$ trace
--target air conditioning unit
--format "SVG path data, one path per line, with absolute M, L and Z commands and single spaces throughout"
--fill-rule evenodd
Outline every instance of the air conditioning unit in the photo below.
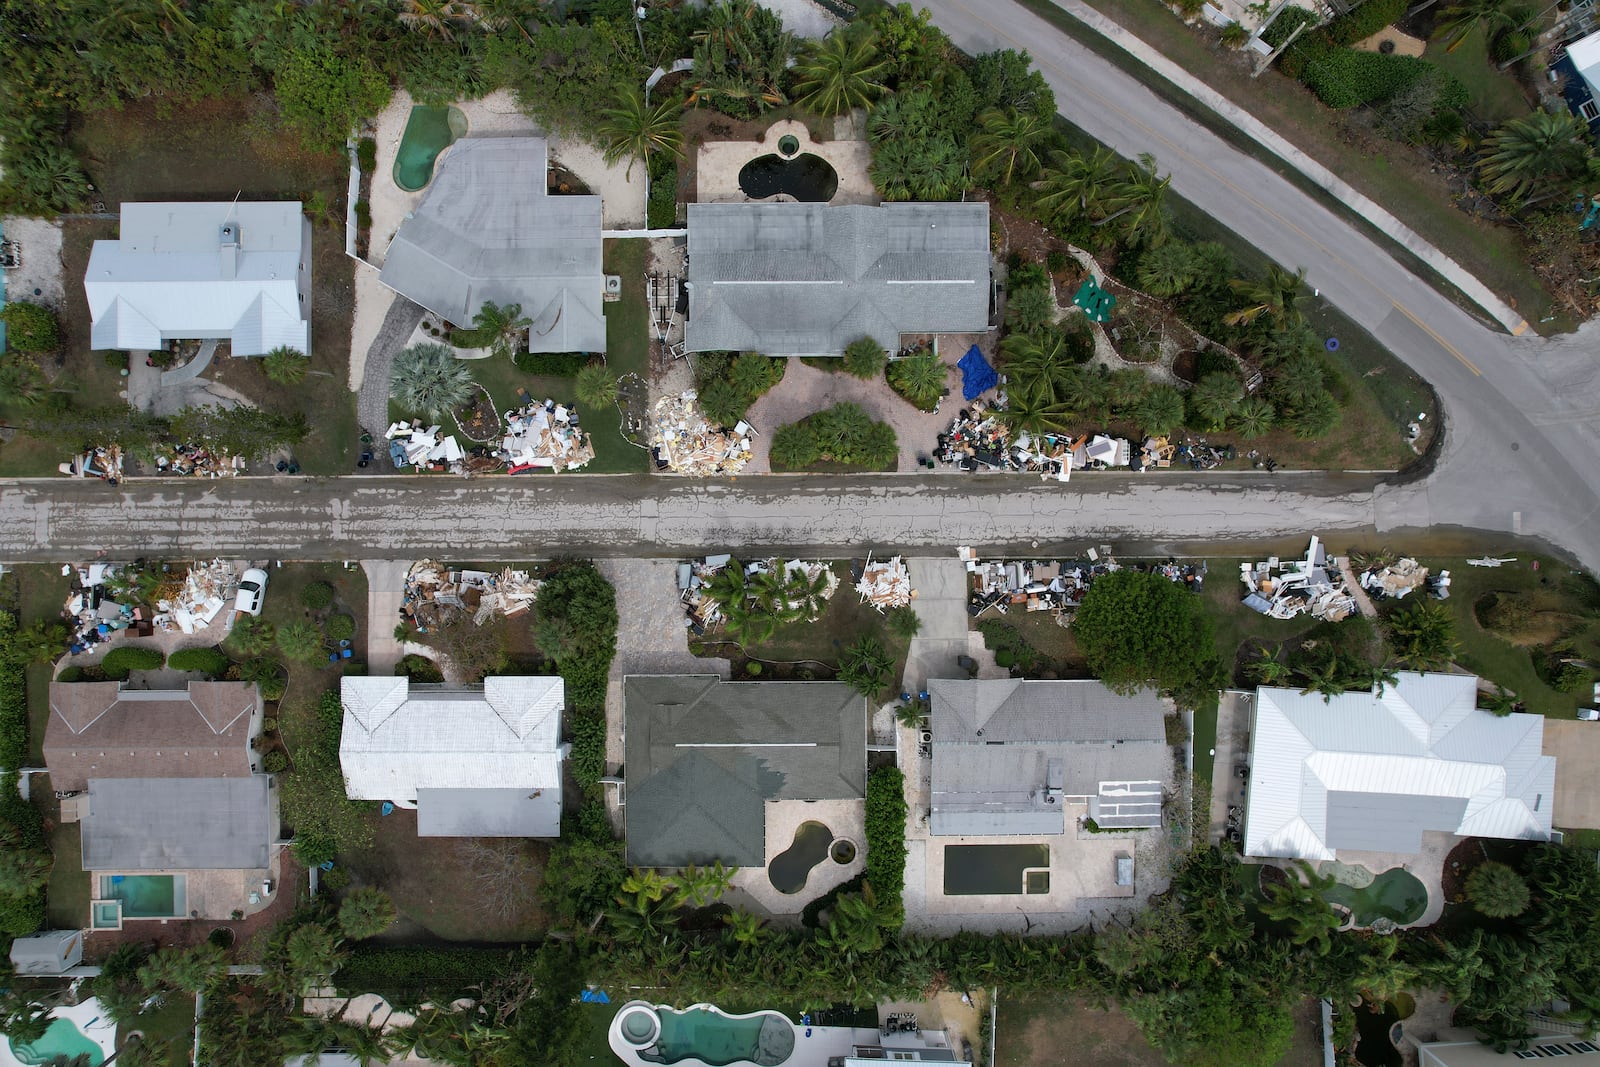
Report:
M 620 276 L 612 275 L 606 275 L 604 278 L 604 291 L 605 295 L 615 298 L 620 298 L 622 291 L 622 280 Z
M 919 730 L 919 743 L 924 744 L 931 744 L 932 739 L 931 730 Z

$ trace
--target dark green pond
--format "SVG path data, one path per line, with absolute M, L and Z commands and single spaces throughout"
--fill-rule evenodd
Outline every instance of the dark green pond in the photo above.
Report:
M 1048 880 L 1030 879 L 1026 887 L 1024 872 L 1033 868 L 1048 868 L 1050 864 L 1049 846 L 1042 844 L 1010 844 L 1006 845 L 949 845 L 944 847 L 944 895 L 1021 895 L 1026 892 L 1048 892 Z
M 771 884 L 781 892 L 788 894 L 798 893 L 805 885 L 812 869 L 826 857 L 834 838 L 831 830 L 821 822 L 807 821 L 798 826 L 792 845 L 768 864 L 768 874 Z
M 788 161 L 776 154 L 763 155 L 746 164 L 740 171 L 738 181 L 741 190 L 752 199 L 761 199 L 777 194 L 786 194 L 801 202 L 826 203 L 835 195 L 838 185 L 838 177 L 834 167 L 821 157 L 811 153 L 805 153 Z

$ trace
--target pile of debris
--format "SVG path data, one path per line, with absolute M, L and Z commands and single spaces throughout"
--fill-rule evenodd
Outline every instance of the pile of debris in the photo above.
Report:
M 1011 462 L 1009 451 L 1010 431 L 998 416 L 990 413 L 995 408 L 981 400 L 976 400 L 967 408 L 961 409 L 948 430 L 937 438 L 936 456 L 942 462 L 954 465 L 965 471 L 982 470 L 1009 470 Z
M 248 462 L 241 456 L 231 456 L 226 453 L 214 453 L 200 446 L 179 444 L 169 447 L 155 457 L 157 474 L 214 478 L 236 476 L 246 470 Z
M 786 583 L 802 580 L 806 586 L 817 590 L 813 598 L 814 610 L 820 612 L 821 608 L 835 593 L 840 579 L 829 564 L 821 561 L 781 560 L 769 558 L 741 564 L 727 554 L 707 556 L 701 561 L 682 562 L 678 565 L 677 582 L 681 600 L 685 607 L 687 625 L 693 633 L 700 635 L 720 624 L 723 618 L 723 606 L 707 592 L 707 588 L 719 573 L 729 566 L 742 567 L 746 578 L 767 574 L 782 566 Z M 753 598 L 760 594 L 760 589 L 752 588 L 749 594 Z M 787 608 L 792 606 L 786 601 L 780 607 Z M 809 621 L 816 621 L 814 613 Z
M 1280 560 L 1276 555 L 1256 564 L 1240 563 L 1240 576 L 1246 592 L 1242 603 L 1260 613 L 1284 621 L 1306 612 L 1318 620 L 1339 622 L 1357 610 L 1356 600 L 1347 587 L 1337 558 L 1328 555 L 1321 540 L 1313 534 L 1304 559 Z
M 123 455 L 119 446 L 111 446 L 104 448 L 95 448 L 75 456 L 70 460 L 58 465 L 59 472 L 70 477 L 102 479 L 115 486 L 123 476 Z
M 451 569 L 433 560 L 422 560 L 413 564 L 407 573 L 400 613 L 403 619 L 424 634 L 436 626 L 447 611 L 456 610 L 472 613 L 473 623 L 481 626 L 494 615 L 511 616 L 530 610 L 535 603 L 540 585 L 527 571 L 507 568 L 498 573 L 468 569 Z
M 1200 471 L 1212 470 L 1224 462 L 1234 460 L 1238 453 L 1233 445 L 1212 445 L 1203 439 L 1174 445 L 1167 436 L 1152 436 L 1145 439 L 1138 454 L 1131 463 L 1132 469 L 1139 471 L 1155 468 L 1168 468 L 1176 464 Z
M 863 603 L 869 603 L 880 612 L 909 605 L 916 593 L 912 586 L 909 571 L 899 555 L 875 563 L 869 556 L 857 580 L 855 587 Z
M 542 469 L 559 472 L 581 468 L 595 458 L 591 437 L 579 427 L 578 411 L 547 398 L 542 404 L 534 403 L 508 411 L 504 417 L 506 428 L 498 455 L 507 465 L 508 473 L 517 474 Z
M 1131 444 L 1125 439 L 1102 434 L 1018 434 L 1014 440 L 1000 415 L 1000 408 L 978 400 L 960 411 L 947 431 L 937 437 L 935 454 L 938 460 L 964 471 L 994 471 L 1036 473 L 1047 479 L 1067 482 L 1073 470 L 1123 468 L 1132 465 Z
M 979 560 L 975 550 L 965 546 L 956 550 L 970 576 L 967 609 L 972 618 L 990 611 L 1007 615 L 1014 607 L 1028 612 L 1050 611 L 1058 624 L 1066 627 L 1093 582 L 1100 576 L 1124 569 L 1111 555 L 1107 545 L 1100 551 L 1089 547 L 1083 560 Z M 1181 584 L 1193 592 L 1201 591 L 1207 570 L 1205 562 L 1187 563 L 1172 561 L 1147 566 L 1147 570 Z
M 94 563 L 76 568 L 63 566 L 63 574 L 74 577 L 72 589 L 65 603 L 63 614 L 68 619 L 71 632 L 68 648 L 73 655 L 91 651 L 95 646 L 110 640 L 122 631 L 131 629 L 136 636 L 147 636 L 154 632 L 152 622 L 144 617 L 143 608 L 117 603 L 111 581 L 119 574 L 122 565 L 111 563 Z
M 420 419 L 409 422 L 397 422 L 389 427 L 384 436 L 390 443 L 390 457 L 397 470 L 413 466 L 421 470 L 463 473 L 462 462 L 467 455 L 453 435 L 441 436 L 442 426 L 436 425 L 424 428 Z
M 156 603 L 157 613 L 152 620 L 155 626 L 169 632 L 176 629 L 185 634 L 192 634 L 209 626 L 232 598 L 238 583 L 238 577 L 232 564 L 218 558 L 207 563 L 197 562 L 191 566 L 178 592 L 172 596 L 160 599 Z
M 750 458 L 752 427 L 742 420 L 730 431 L 711 426 L 699 407 L 697 391 L 690 390 L 677 395 L 664 397 L 655 404 L 651 449 L 658 470 L 695 475 L 737 474 Z
M 1373 596 L 1395 599 L 1403 599 L 1415 590 L 1431 584 L 1429 580 L 1429 569 L 1409 556 L 1385 565 L 1374 565 L 1361 572 L 1357 579 L 1361 587 Z M 1444 582 L 1448 586 L 1448 571 Z

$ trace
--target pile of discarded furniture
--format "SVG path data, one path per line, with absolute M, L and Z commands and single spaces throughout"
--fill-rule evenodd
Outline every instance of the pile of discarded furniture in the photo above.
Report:
M 157 474 L 166 475 L 214 478 L 236 476 L 244 472 L 248 465 L 243 457 L 220 452 L 213 452 L 201 446 L 178 444 L 168 448 L 155 457 Z
M 431 559 L 413 563 L 406 576 L 400 613 L 403 619 L 424 633 L 437 626 L 446 614 L 455 611 L 469 613 L 474 623 L 480 626 L 493 617 L 516 615 L 530 610 L 535 604 L 541 583 L 524 570 L 506 568 L 499 572 L 451 568 Z
M 156 603 L 157 612 L 152 621 L 155 626 L 167 631 L 178 630 L 185 634 L 193 634 L 208 627 L 231 601 L 238 584 L 238 576 L 232 564 L 219 559 L 206 562 L 196 562 L 189 569 L 180 588 L 174 595 L 160 599 Z
M 1100 550 L 1089 548 L 1084 559 L 980 560 L 973 548 L 962 546 L 957 552 L 969 575 L 967 612 L 976 619 L 990 612 L 1003 615 L 1015 609 L 1030 612 L 1050 612 L 1058 624 L 1067 627 L 1091 585 L 1099 577 L 1125 568 L 1111 556 L 1108 545 Z M 1189 563 L 1169 561 L 1148 565 L 1146 569 L 1198 593 L 1202 588 L 1207 569 L 1204 561 Z
M 1449 599 L 1450 573 L 1447 569 L 1431 576 L 1429 569 L 1411 557 L 1405 557 L 1386 564 L 1376 564 L 1361 572 L 1357 579 L 1362 588 L 1374 597 L 1402 599 L 1418 589 L 1424 589 L 1438 600 Z
M 997 401 L 992 405 L 978 399 L 959 412 L 948 429 L 937 437 L 935 458 L 962 471 L 1037 473 L 1043 478 L 1066 482 L 1074 470 L 1140 467 L 1132 461 L 1130 442 L 1104 434 L 1017 434 L 1013 439 Z
M 710 424 L 700 408 L 696 391 L 690 390 L 676 395 L 664 397 L 655 404 L 652 429 L 651 450 L 657 469 L 693 475 L 735 474 L 740 471 L 751 456 L 751 439 L 755 430 L 742 419 L 731 431 Z
M 117 603 L 110 581 L 119 573 L 120 565 L 112 563 L 93 563 L 78 567 L 64 566 L 63 573 L 73 576 L 72 587 L 64 606 L 63 614 L 70 628 L 68 651 L 74 655 L 92 651 L 96 646 L 111 640 L 124 631 L 131 631 L 138 636 L 149 636 L 154 628 L 141 607 Z
M 1240 563 L 1240 577 L 1246 591 L 1242 602 L 1249 608 L 1272 618 L 1287 620 L 1303 613 L 1324 621 L 1339 622 L 1357 610 L 1357 602 L 1347 587 L 1337 558 L 1329 555 L 1320 539 L 1313 534 L 1305 558 L 1281 560 L 1276 555 L 1255 564 Z
M 453 435 L 442 435 L 442 427 L 438 425 L 423 427 L 420 419 L 392 424 L 385 433 L 392 463 L 398 470 L 414 466 L 419 470 L 462 473 L 464 469 L 461 465 L 467 454 Z
M 580 428 L 578 411 L 547 398 L 542 404 L 534 403 L 508 411 L 504 417 L 506 428 L 498 455 L 505 462 L 508 473 L 517 474 L 543 469 L 558 472 L 581 468 L 593 460 L 595 453 L 590 436 Z
M 103 448 L 94 448 L 73 456 L 70 460 L 58 465 L 59 472 L 70 477 L 102 479 L 115 486 L 123 476 L 123 455 L 119 446 L 110 446 Z

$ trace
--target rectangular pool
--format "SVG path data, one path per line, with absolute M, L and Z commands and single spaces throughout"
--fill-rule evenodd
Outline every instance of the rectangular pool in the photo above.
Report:
M 948 845 L 944 847 L 944 892 L 947 896 L 970 895 L 1013 895 L 1049 893 L 1050 846 L 1043 844 L 1006 844 L 1002 845 Z
M 185 875 L 125 875 L 107 874 L 100 876 L 98 899 L 121 901 L 123 918 L 174 918 L 187 916 L 186 879 Z

